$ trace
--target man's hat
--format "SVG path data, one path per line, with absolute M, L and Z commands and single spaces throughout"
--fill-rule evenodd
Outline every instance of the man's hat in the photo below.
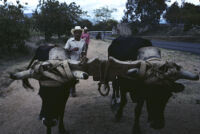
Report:
M 73 29 L 71 29 L 71 32 L 74 36 L 74 31 L 79 31 L 83 32 L 83 29 L 79 26 L 75 26 L 75 28 Z
M 84 30 L 88 30 L 88 28 L 86 27 L 84 27 Z

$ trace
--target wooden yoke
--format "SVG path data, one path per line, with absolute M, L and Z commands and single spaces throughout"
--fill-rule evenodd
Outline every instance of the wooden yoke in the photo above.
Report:
M 106 81 L 111 81 L 115 79 L 116 76 L 126 76 L 128 70 L 134 68 L 140 68 L 141 61 L 140 60 L 134 61 L 120 61 L 112 57 L 111 57 L 107 60 L 101 60 L 97 58 L 92 58 L 94 59 L 89 60 L 84 64 L 80 65 L 80 63 L 81 62 L 77 61 L 68 60 L 70 67 L 73 70 L 79 70 L 88 73 L 89 76 L 93 76 L 93 80 L 96 81 L 100 81 L 102 77 L 103 78 L 108 80 Z M 106 67 L 109 63 L 109 67 L 107 71 L 106 72 Z M 106 74 L 108 76 L 105 76 L 105 72 Z
M 30 69 L 15 73 L 13 73 L 11 78 L 16 79 L 34 78 L 38 80 L 40 80 L 39 73 L 47 72 L 55 68 L 57 68 L 57 71 L 60 72 L 62 77 L 66 76 L 64 75 L 59 67 L 64 65 L 66 62 L 69 63 L 69 67 L 68 71 L 82 71 L 86 73 L 90 76 L 93 76 L 93 80 L 95 81 L 99 81 L 103 79 L 107 81 L 111 81 L 115 79 L 116 76 L 126 76 L 128 70 L 134 68 L 138 68 L 139 70 L 142 61 L 139 60 L 135 61 L 120 61 L 114 58 L 110 57 L 108 61 L 106 60 L 101 60 L 97 58 L 96 58 L 89 60 L 83 64 L 82 65 L 80 61 L 66 60 L 50 60 L 42 62 L 37 62 Z
M 88 61 L 83 64 L 79 64 L 82 62 L 68 61 L 70 66 L 72 70 L 80 70 L 84 72 L 88 73 L 89 76 L 92 76 L 94 81 L 99 81 L 98 85 L 98 89 L 99 93 L 103 96 L 107 96 L 108 95 L 110 90 L 109 81 L 113 81 L 116 77 L 117 76 L 126 76 L 129 69 L 138 68 L 139 70 L 141 63 L 141 61 L 130 61 L 128 62 L 120 61 L 112 57 L 111 57 L 107 60 L 101 60 L 97 58 L 92 59 Z M 102 83 L 103 85 L 103 90 L 102 87 Z
M 83 63 L 80 61 L 75 61 L 67 59 L 68 60 L 49 60 L 42 62 L 35 62 L 35 64 L 33 64 L 29 70 L 27 70 L 15 73 L 10 76 L 13 79 L 21 79 L 34 78 L 38 80 L 45 85 L 55 86 L 59 85 L 55 83 L 59 83 L 62 84 L 67 82 L 74 77 L 78 79 L 87 79 L 88 75 L 92 76 L 94 81 L 100 81 L 98 91 L 99 89 L 100 94 L 104 96 L 108 95 L 110 88 L 108 83 L 116 78 L 116 76 L 126 76 L 129 69 L 138 68 L 139 70 L 141 62 L 142 61 L 132 61 L 126 62 L 120 61 L 111 57 L 110 56 L 109 60 L 101 60 L 97 58 L 96 58 L 86 61 Z M 50 79 L 51 81 L 46 84 L 44 80 L 43 81 L 44 77 Z M 102 84 L 104 84 L 104 90 L 100 89 Z M 68 63 L 69 67 L 70 68 L 66 68 L 65 64 Z

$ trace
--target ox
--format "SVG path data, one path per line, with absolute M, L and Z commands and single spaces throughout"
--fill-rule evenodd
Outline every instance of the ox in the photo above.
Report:
M 43 122 L 43 123 L 47 128 L 47 134 L 51 134 L 51 127 L 55 126 L 58 121 L 58 129 L 60 134 L 66 134 L 69 132 L 65 130 L 63 120 L 64 116 L 65 106 L 69 96 L 69 89 L 71 85 L 76 83 L 76 78 L 79 79 L 87 79 L 88 77 L 89 76 L 85 73 L 80 71 L 73 71 L 72 73 L 69 67 L 69 72 L 66 73 L 66 68 L 62 66 L 58 69 L 54 67 L 51 70 L 51 65 L 50 63 L 44 61 L 51 60 L 54 64 L 54 61 L 62 61 L 68 58 L 67 57 L 65 50 L 62 48 L 57 47 L 53 45 L 47 45 L 43 46 L 40 46 L 36 51 L 36 53 L 34 57 L 26 71 L 18 72 L 20 73 L 11 74 L 11 78 L 16 79 L 23 79 L 23 83 L 25 87 L 29 87 L 32 88 L 28 81 L 28 78 L 34 78 L 38 79 L 39 81 L 40 88 L 39 90 L 39 94 L 42 100 L 42 105 L 39 117 Z M 41 72 L 45 72 L 45 70 L 49 70 L 52 72 L 47 72 L 41 76 L 37 76 L 37 74 L 33 74 L 33 70 L 38 73 L 40 70 L 44 70 Z M 64 75 L 71 72 L 73 77 L 74 78 L 67 79 L 65 78 L 70 76 L 68 75 Z M 34 66 L 37 66 L 33 69 L 28 69 Z M 53 74 L 58 74 L 59 72 L 59 76 L 55 75 Z M 42 64 L 37 65 L 37 63 L 41 63 Z M 35 63 L 32 61 L 36 61 Z M 64 77 L 59 77 L 62 76 Z
M 135 110 L 135 116 L 133 128 L 133 133 L 136 134 L 141 133 L 140 129 L 139 120 L 144 102 L 146 102 L 147 109 L 148 115 L 148 121 L 151 127 L 155 129 L 159 129 L 163 128 L 165 123 L 164 120 L 164 110 L 169 99 L 172 95 L 173 92 L 179 92 L 183 90 L 184 86 L 179 83 L 174 82 L 179 79 L 184 79 L 197 80 L 199 79 L 198 75 L 195 75 L 189 72 L 183 70 L 181 67 L 174 63 L 169 63 L 161 61 L 161 54 L 159 49 L 152 46 L 151 42 L 145 39 L 130 37 L 132 36 L 124 37 L 121 36 L 112 41 L 112 42 L 108 49 L 108 55 L 123 61 L 134 60 L 141 60 L 155 62 L 159 65 L 155 71 L 160 72 L 167 75 L 168 78 L 155 80 L 158 82 L 151 83 L 151 79 L 154 79 L 154 76 L 149 76 L 148 81 L 142 78 L 136 77 L 136 79 L 130 79 L 123 77 L 118 77 L 112 82 L 113 88 L 112 104 L 112 108 L 115 109 L 115 118 L 119 121 L 123 114 L 123 109 L 127 102 L 126 94 L 129 92 L 131 98 L 133 102 L 137 103 Z M 137 69 L 130 70 L 128 75 L 133 77 L 138 75 L 139 73 Z M 116 101 L 119 95 L 120 91 L 120 102 Z M 158 73 L 151 73 L 156 75 Z M 140 76 L 143 72 L 140 72 Z

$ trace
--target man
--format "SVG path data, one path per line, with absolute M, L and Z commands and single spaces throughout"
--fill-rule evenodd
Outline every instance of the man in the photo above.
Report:
M 87 56 L 88 47 L 90 39 L 90 35 L 89 35 L 87 27 L 84 27 L 84 31 L 81 37 L 81 38 L 85 40 L 86 46 L 86 54 Z
M 65 48 L 70 59 L 78 61 L 80 61 L 82 57 L 84 57 L 86 54 L 86 47 L 85 40 L 81 39 L 81 36 L 83 31 L 80 26 L 75 26 L 75 28 L 71 30 L 71 32 L 74 37 L 73 37 L 69 39 L 68 39 L 67 43 L 66 43 L 64 48 Z M 75 97 L 76 97 L 75 83 L 70 89 L 70 96 Z

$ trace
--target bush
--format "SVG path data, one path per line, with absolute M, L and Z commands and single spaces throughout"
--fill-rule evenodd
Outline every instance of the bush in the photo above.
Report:
M 3 5 L 0 5 L 0 38 L 1 42 L 0 46 L 1 52 L 6 53 L 11 53 L 14 51 L 25 52 L 23 51 L 26 50 L 25 46 L 25 41 L 23 41 L 29 37 L 29 29 L 28 18 L 25 17 L 23 13 L 23 6 L 18 2 L 17 6 L 9 4 L 8 4 L 5 0 Z

